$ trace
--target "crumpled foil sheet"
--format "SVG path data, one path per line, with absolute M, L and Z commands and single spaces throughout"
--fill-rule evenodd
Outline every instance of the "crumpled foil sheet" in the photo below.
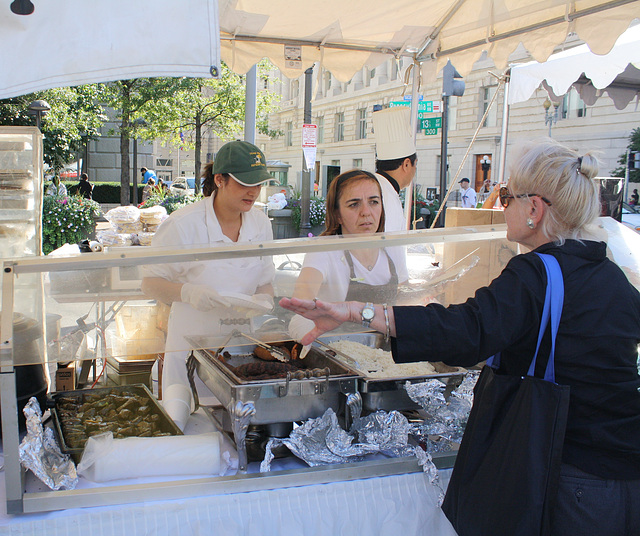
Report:
M 364 417 L 356 417 L 348 434 L 340 427 L 335 412 L 329 407 L 321 418 L 307 420 L 302 426 L 293 430 L 288 438 L 271 438 L 265 448 L 265 457 L 260 467 L 261 472 L 269 472 L 274 458 L 272 450 L 284 444 L 291 452 L 310 466 L 361 461 L 366 455 L 379 452 L 391 457 L 401 457 L 416 456 L 432 484 L 436 485 L 442 493 L 439 483 L 437 470 L 430 456 L 419 447 L 415 447 L 408 444 L 411 425 L 401 413 L 395 411 L 389 412 L 379 411 Z
M 27 433 L 19 446 L 19 458 L 21 463 L 26 469 L 30 470 L 46 485 L 53 490 L 67 489 L 71 490 L 75 488 L 78 482 L 75 464 L 69 455 L 62 454 L 59 448 L 51 428 L 44 428 L 42 422 L 42 413 L 37 399 L 33 396 L 25 406 L 23 411 L 26 418 L 26 425 Z
M 469 371 L 461 383 L 451 394 L 448 401 L 445 397 L 446 385 L 436 378 L 425 382 L 412 384 L 407 381 L 405 388 L 410 398 L 422 407 L 428 416 L 423 424 L 414 424 L 410 433 L 421 438 L 426 447 L 428 452 L 440 452 L 452 449 L 447 441 L 433 440 L 428 436 L 438 436 L 454 443 L 460 443 L 473 402 L 473 390 L 479 375 L 479 371 Z

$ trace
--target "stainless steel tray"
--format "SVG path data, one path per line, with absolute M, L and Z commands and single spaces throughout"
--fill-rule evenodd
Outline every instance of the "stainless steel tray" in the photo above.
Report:
M 370 412 L 381 410 L 389 411 L 396 410 L 400 411 L 417 409 L 420 407 L 410 399 L 404 387 L 406 382 L 415 383 L 420 383 L 430 379 L 438 379 L 444 382 L 449 390 L 455 388 L 462 380 L 467 371 L 445 372 L 425 375 L 382 378 L 371 378 L 361 371 L 355 370 L 360 376 L 358 383 L 358 390 L 362 396 L 363 411 Z M 385 344 L 382 334 L 376 333 L 359 333 L 355 334 L 343 334 L 336 336 L 322 337 L 321 342 L 330 346 L 332 342 L 347 340 L 357 342 L 369 347 L 390 350 Z M 334 351 L 336 359 L 341 360 L 339 352 Z M 332 353 L 329 349 L 326 353 Z M 346 356 L 352 360 L 351 356 Z

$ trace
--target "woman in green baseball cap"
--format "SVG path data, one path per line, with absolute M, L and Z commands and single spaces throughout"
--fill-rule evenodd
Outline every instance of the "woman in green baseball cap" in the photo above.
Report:
M 189 349 L 185 336 L 209 335 L 216 331 L 222 334 L 236 330 L 250 332 L 256 316 L 270 311 L 273 306 L 272 280 L 275 270 L 270 257 L 253 257 L 177 264 L 150 265 L 146 267 L 141 288 L 146 294 L 171 306 L 165 349 L 162 386 L 164 394 L 173 383 L 189 386 L 185 364 Z M 173 213 L 159 228 L 152 240 L 152 246 L 170 246 L 181 248 L 192 245 L 200 247 L 229 245 L 235 243 L 268 241 L 273 239 L 271 224 L 265 213 L 254 206 L 259 195 L 262 184 L 273 179 L 266 169 L 266 159 L 258 147 L 245 141 L 233 141 L 220 148 L 214 162 L 205 165 L 203 187 L 204 198 Z M 206 396 L 210 392 L 196 377 L 198 390 Z

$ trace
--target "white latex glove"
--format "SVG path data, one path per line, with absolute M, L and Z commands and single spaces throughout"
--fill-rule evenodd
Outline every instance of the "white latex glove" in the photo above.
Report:
M 273 297 L 267 294 L 256 294 L 252 296 L 239 293 L 223 292 L 221 294 L 222 298 L 228 302 L 230 306 L 240 311 L 245 312 L 251 311 L 255 314 L 260 314 L 268 312 L 272 310 L 274 306 Z
M 185 283 L 181 289 L 181 301 L 187 303 L 196 309 L 203 312 L 210 311 L 221 306 L 228 307 L 231 305 L 227 298 L 222 296 L 212 288 L 206 285 L 200 285 Z
M 315 323 L 313 321 L 296 314 L 290 321 L 288 328 L 288 332 L 292 339 L 298 342 L 315 327 Z M 310 345 L 305 345 L 300 353 L 299 359 L 303 359 L 307 354 L 310 348 Z

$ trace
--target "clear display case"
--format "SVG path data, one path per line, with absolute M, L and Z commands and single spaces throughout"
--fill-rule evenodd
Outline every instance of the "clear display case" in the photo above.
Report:
M 213 313 L 196 313 L 186 324 L 183 342 L 173 342 L 172 350 L 190 352 L 204 350 L 210 353 L 231 346 L 270 344 L 291 340 L 288 329 L 292 314 L 278 305 L 279 298 L 292 296 L 307 255 L 334 256 L 341 264 L 346 252 L 377 251 L 380 258 L 394 257 L 399 275 L 399 292 L 391 304 L 425 304 L 434 300 L 445 305 L 462 302 L 496 277 L 512 257 L 520 253 L 519 246 L 506 240 L 506 225 L 491 226 L 463 227 L 383 234 L 364 237 L 324 237 L 244 244 L 216 248 L 204 247 L 174 249 L 130 247 L 64 257 L 23 258 L 5 261 L 2 274 L 3 307 L 0 326 L 3 334 L 0 349 L 2 371 L 13 372 L 24 365 L 42 365 L 49 373 L 49 391 L 56 391 L 55 378 L 59 364 L 75 364 L 77 371 L 84 360 L 92 363 L 86 387 L 136 383 L 147 377 L 152 391 L 159 396 L 158 385 L 150 379 L 153 363 L 163 357 L 168 328 L 178 310 L 171 311 L 155 296 L 144 294 L 142 280 L 172 270 L 181 276 L 200 273 L 205 265 L 214 266 L 219 274 L 239 266 L 249 270 L 267 266 L 276 306 L 257 308 L 242 302 L 231 278 L 223 280 L 218 292 L 234 299 L 232 307 L 221 307 Z M 197 483 L 135 485 L 59 492 L 25 493 L 18 458 L 19 431 L 17 421 L 15 383 L 11 374 L 2 374 L 0 387 L 8 508 L 11 513 L 65 508 L 76 504 L 91 505 L 177 497 L 229 488 L 229 480 L 209 479 Z M 336 391 L 347 397 L 360 389 L 358 382 L 365 374 L 347 360 L 345 369 L 328 372 L 326 384 L 322 375 L 291 376 L 267 389 L 244 385 L 242 397 L 272 396 L 267 411 L 279 413 L 278 418 L 266 417 L 261 422 L 287 421 L 287 410 L 302 410 L 287 397 L 300 396 L 300 404 L 309 403 L 307 398 Z M 640 289 L 640 235 L 609 218 L 601 218 L 594 233 L 609 244 L 610 255 L 625 271 L 634 285 Z M 269 475 L 237 475 L 232 482 L 242 489 L 257 489 L 339 479 L 339 474 L 309 469 L 276 481 Z M 33 318 L 37 327 L 32 339 L 37 339 L 39 352 L 19 352 L 12 337 L 15 313 Z M 345 324 L 330 336 L 360 337 L 369 331 L 360 324 Z M 21 281 L 31 276 L 42 280 L 40 295 L 34 301 L 33 290 L 25 287 Z M 406 461 L 376 466 L 379 473 L 407 470 Z M 214 382 L 229 384 L 230 373 L 217 373 Z M 54 338 L 47 315 L 59 315 Z M 371 465 L 353 466 L 350 474 L 357 475 L 358 466 L 369 472 Z M 212 369 L 204 365 L 199 357 L 195 369 Z M 335 403 L 333 395 L 317 398 Z M 306 414 L 317 411 L 312 401 Z M 227 398 L 237 405 L 239 394 Z M 231 415 L 235 408 L 225 408 Z

